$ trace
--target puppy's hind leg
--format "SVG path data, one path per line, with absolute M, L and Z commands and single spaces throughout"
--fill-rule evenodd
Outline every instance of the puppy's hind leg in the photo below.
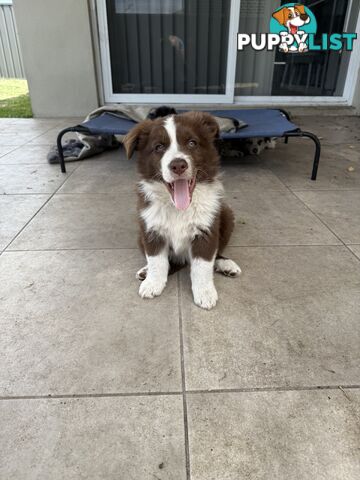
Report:
M 232 277 L 236 277 L 240 275 L 241 271 L 240 267 L 236 263 L 230 259 L 221 255 L 229 241 L 235 225 L 234 215 L 230 207 L 224 203 L 222 206 L 220 214 L 219 237 L 219 246 L 218 253 L 215 259 L 214 266 L 215 271 L 221 273 L 226 276 Z
M 241 270 L 239 266 L 232 260 L 228 258 L 218 255 L 215 260 L 214 268 L 216 272 L 217 272 L 229 277 L 237 277 L 241 274 Z
M 185 264 L 180 264 L 174 263 L 170 261 L 169 271 L 168 275 L 172 275 L 186 266 Z M 146 265 L 136 272 L 136 279 L 142 281 L 144 281 L 146 278 L 148 270 L 148 265 Z
M 141 233 L 139 233 L 138 240 L 138 245 L 141 252 L 146 256 L 145 248 L 144 243 L 144 238 L 145 234 L 143 225 L 141 225 Z M 143 281 L 145 280 L 147 275 L 148 266 L 147 264 L 139 270 L 137 271 L 135 276 L 137 280 Z
M 136 275 L 136 279 L 140 280 L 141 281 L 145 280 L 147 275 L 148 266 L 146 264 L 145 266 L 141 268 L 141 269 L 137 271 Z

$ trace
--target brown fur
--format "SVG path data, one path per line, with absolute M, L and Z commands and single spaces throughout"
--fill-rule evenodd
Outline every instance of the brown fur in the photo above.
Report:
M 211 228 L 209 232 L 205 232 L 194 239 L 191 247 L 191 251 L 193 258 L 201 258 L 205 260 L 210 261 L 214 256 L 218 248 L 219 240 L 219 235 L 220 215 L 217 215 Z
M 285 23 L 288 18 L 290 11 L 288 8 L 285 7 L 273 13 L 272 16 L 274 18 L 282 25 L 285 25 Z
M 286 25 L 286 22 L 290 19 L 292 18 L 288 16 L 291 15 L 292 17 L 292 12 L 289 8 L 285 7 L 273 13 L 272 16 L 274 18 L 282 25 Z M 308 15 L 306 14 L 304 5 L 300 4 L 296 4 L 298 5 L 294 5 L 294 9 L 298 11 L 302 19 L 305 20 L 307 19 Z
M 234 215 L 230 207 L 223 202 L 221 209 L 214 222 L 209 232 L 205 232 L 194 240 L 192 247 L 192 254 L 194 258 L 199 257 L 209 261 L 213 258 L 214 255 L 217 251 L 217 258 L 221 258 L 221 254 L 222 254 L 229 241 L 234 228 Z
M 307 18 L 307 15 L 305 11 L 305 6 L 301 4 L 296 4 L 294 8 L 299 11 L 301 17 L 301 15 L 306 15 Z
M 232 210 L 227 204 L 223 203 L 221 208 L 220 217 L 219 234 L 218 253 L 220 257 L 223 252 L 229 241 L 235 226 L 235 221 L 234 214 Z

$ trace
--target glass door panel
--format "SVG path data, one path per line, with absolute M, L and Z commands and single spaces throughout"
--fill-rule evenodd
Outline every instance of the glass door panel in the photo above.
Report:
M 112 87 L 112 94 L 183 95 L 225 95 L 227 84 L 231 0 L 106 0 L 107 24 Z M 234 33 L 234 42 L 236 47 L 236 26 Z
M 277 48 L 272 51 L 256 51 L 249 48 L 238 52 L 235 91 L 235 96 L 343 96 L 344 88 L 350 56 L 350 52 L 344 50 L 334 51 L 311 51 L 300 53 L 283 53 Z M 354 32 L 359 11 L 359 2 L 348 0 L 304 0 L 300 2 L 311 9 L 317 20 L 317 32 L 314 43 L 320 43 L 321 34 Z M 269 33 L 269 23 L 273 12 L 289 1 L 285 0 L 241 0 L 240 23 L 239 32 L 246 33 Z

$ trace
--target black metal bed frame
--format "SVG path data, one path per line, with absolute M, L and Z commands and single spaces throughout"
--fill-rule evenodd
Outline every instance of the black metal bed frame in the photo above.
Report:
M 285 140 L 286 145 L 288 142 L 288 137 L 306 137 L 312 139 L 315 145 L 315 149 L 313 165 L 311 177 L 311 180 L 316 181 L 318 168 L 320 159 L 321 150 L 321 146 L 319 138 L 314 134 L 310 132 L 302 131 L 299 127 L 298 131 L 288 132 L 283 135 Z M 277 109 L 284 114 L 290 122 L 290 115 L 286 110 L 282 109 Z
M 315 181 L 317 177 L 317 173 L 320 159 L 321 150 L 321 146 L 319 138 L 314 134 L 310 132 L 303 131 L 299 128 L 297 130 L 290 132 L 285 132 L 282 137 L 287 145 L 289 137 L 305 137 L 309 138 L 314 141 L 315 147 L 315 151 L 312 172 L 311 176 L 311 180 Z M 93 133 L 88 129 L 82 125 L 76 125 L 78 126 L 69 127 L 64 129 L 60 131 L 57 137 L 57 146 L 59 154 L 61 171 L 62 173 L 66 173 L 65 161 L 63 152 L 62 139 L 66 133 L 71 132 L 82 133 L 88 135 L 99 135 Z M 280 110 L 290 122 L 290 115 L 286 110 L 278 108 L 279 112 Z

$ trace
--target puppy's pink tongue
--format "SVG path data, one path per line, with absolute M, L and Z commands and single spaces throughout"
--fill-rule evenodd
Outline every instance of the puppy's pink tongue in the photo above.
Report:
M 190 204 L 191 198 L 190 200 L 190 195 L 188 181 L 184 179 L 179 179 L 181 180 L 176 180 L 174 183 L 174 201 L 176 208 L 180 210 L 184 210 L 188 208 Z

